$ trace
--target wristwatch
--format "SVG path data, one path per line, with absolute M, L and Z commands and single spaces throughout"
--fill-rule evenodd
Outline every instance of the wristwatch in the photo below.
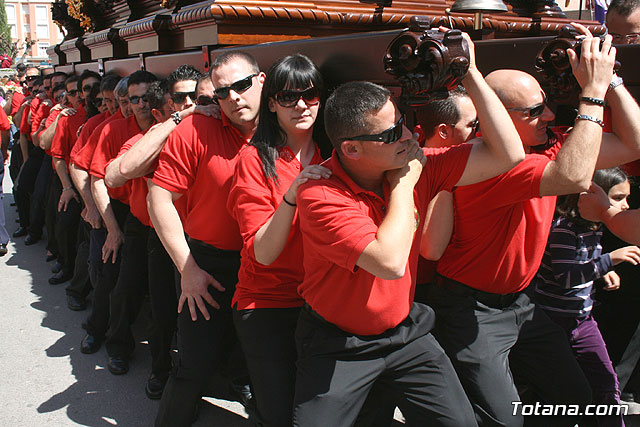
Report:
M 624 83 L 622 78 L 614 74 L 608 88 L 608 91 L 612 90 L 618 86 Z
M 177 126 L 182 120 L 182 119 L 179 113 L 180 112 L 175 112 L 171 114 L 171 117 Z

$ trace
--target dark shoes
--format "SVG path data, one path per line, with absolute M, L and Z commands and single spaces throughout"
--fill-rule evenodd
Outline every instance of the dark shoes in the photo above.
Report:
M 16 238 L 24 236 L 28 234 L 27 228 L 23 227 L 19 227 L 13 234 L 13 237 Z
M 50 277 L 48 281 L 50 285 L 55 285 L 63 283 L 71 279 L 72 275 L 67 274 L 62 270 Z
M 55 254 L 47 254 L 46 258 L 46 262 L 49 262 L 53 260 L 57 259 L 57 255 Z
M 109 357 L 108 362 L 108 369 L 112 374 L 117 375 L 122 375 L 127 373 L 129 369 L 129 364 L 126 358 L 115 356 L 117 357 Z
M 84 354 L 92 354 L 96 352 L 100 349 L 101 344 L 101 340 L 95 336 L 88 333 L 83 339 L 81 343 L 81 352 Z
M 35 244 L 40 240 L 40 237 L 38 237 L 34 236 L 30 234 L 28 235 L 27 235 L 24 241 L 25 245 L 28 246 Z
M 8 253 L 7 244 L 0 244 L 0 258 Z
M 245 381 L 234 381 L 232 380 L 229 385 L 230 392 L 232 393 L 232 396 L 246 408 L 251 408 L 255 403 L 255 401 L 252 394 L 251 385 Z
M 52 266 L 51 272 L 55 274 L 59 273 L 62 269 L 63 267 L 62 263 L 60 261 L 56 261 L 56 262 L 53 267 Z
M 72 295 L 67 295 L 67 305 L 70 310 L 77 311 L 82 311 L 86 309 L 86 302 L 84 298 L 82 298 Z
M 168 379 L 169 374 L 167 373 L 156 375 L 158 374 L 152 373 L 148 379 L 145 389 L 145 392 L 148 398 L 155 400 L 161 399 L 164 388 Z

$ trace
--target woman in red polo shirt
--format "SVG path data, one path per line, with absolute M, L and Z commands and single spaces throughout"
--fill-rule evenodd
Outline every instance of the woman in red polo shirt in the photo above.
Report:
M 294 393 L 296 352 L 294 335 L 299 311 L 304 302 L 296 291 L 304 276 L 302 261 L 302 240 L 299 230 L 296 205 L 297 188 L 309 179 L 329 178 L 330 170 L 318 165 L 322 160 L 320 152 L 313 139 L 313 128 L 318 115 L 323 84 L 320 73 L 311 60 L 302 55 L 296 54 L 280 59 L 269 70 L 262 90 L 259 123 L 251 143 L 240 152 L 228 205 L 229 210 L 238 223 L 244 241 L 238 284 L 233 298 L 234 322 L 246 359 L 256 400 L 259 423 L 266 426 L 292 425 L 292 408 Z

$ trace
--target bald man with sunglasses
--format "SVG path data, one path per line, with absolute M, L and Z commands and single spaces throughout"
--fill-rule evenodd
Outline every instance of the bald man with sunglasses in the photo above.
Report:
M 514 70 L 497 70 L 487 76 L 487 81 L 503 102 L 521 138 L 527 154 L 524 161 L 510 171 L 487 181 L 454 189 L 455 226 L 452 239 L 439 262 L 436 285 L 430 287 L 427 301 L 436 311 L 438 321 L 434 333 L 452 361 L 476 413 L 480 425 L 498 425 L 519 426 L 524 422 L 523 414 L 511 404 L 520 400 L 513 378 L 526 382 L 544 404 L 586 405 L 592 403 L 589 385 L 569 348 L 564 332 L 533 304 L 526 289 L 540 266 L 555 209 L 556 195 L 576 193 L 588 190 L 594 168 L 607 168 L 640 156 L 640 126 L 637 122 L 640 112 L 636 103 L 623 86 L 612 82 L 615 51 L 608 35 L 603 45 L 582 26 L 574 24 L 583 34 L 582 56 L 578 59 L 573 51 L 568 52 L 574 74 L 582 89 L 577 119 L 571 133 L 565 134 L 548 126 L 555 116 L 546 105 L 546 97 L 537 81 L 527 73 Z M 614 134 L 601 131 L 605 98 L 612 111 Z M 553 418 L 545 417 L 546 424 L 572 426 L 576 424 L 576 417 Z

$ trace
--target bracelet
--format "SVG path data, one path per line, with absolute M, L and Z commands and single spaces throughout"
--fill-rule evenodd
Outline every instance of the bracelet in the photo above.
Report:
M 285 197 L 285 195 L 283 195 L 283 202 L 292 207 L 296 207 L 297 205 L 297 204 L 289 202 Z
M 73 187 L 71 186 L 67 187 L 64 187 L 62 190 L 63 192 L 69 190 L 73 190 Z
M 579 114 L 578 116 L 577 114 L 576 120 L 585 120 L 593 122 L 597 124 L 601 127 L 604 128 L 604 122 L 600 119 L 596 117 L 588 115 L 583 114 Z
M 179 112 L 175 111 L 177 112 L 172 113 L 170 117 L 171 117 L 176 125 L 178 125 L 182 120 L 181 116 L 180 116 Z
M 591 103 L 599 106 L 603 106 L 605 105 L 605 101 L 603 99 L 591 97 L 584 97 L 584 96 L 580 98 L 580 101 L 583 102 Z

